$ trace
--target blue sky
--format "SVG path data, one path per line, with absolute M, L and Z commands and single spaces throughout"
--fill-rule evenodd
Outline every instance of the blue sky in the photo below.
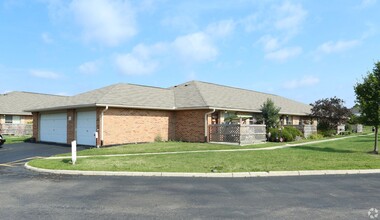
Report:
M 0 4 L 0 93 L 12 91 L 26 91 L 67 95 L 73 95 L 112 84 L 121 82 L 164 87 L 168 87 L 191 80 L 197 80 L 238 87 L 285 96 L 309 104 L 318 99 L 336 96 L 345 100 L 348 107 L 353 106 L 355 98 L 353 87 L 368 71 L 372 70 L 374 62 L 380 60 L 380 2 L 376 0 L 289 1 L 209 0 L 147 0 L 133 1 L 111 0 L 64 0 L 3 0 Z

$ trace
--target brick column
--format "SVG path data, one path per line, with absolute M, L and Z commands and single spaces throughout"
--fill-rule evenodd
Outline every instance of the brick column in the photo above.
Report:
M 37 142 L 39 141 L 39 114 L 40 116 L 39 112 L 34 112 L 32 113 L 33 121 L 33 128 L 32 126 L 33 132 L 33 139 L 34 137 Z
M 75 136 L 76 136 L 75 132 L 76 118 L 76 111 L 74 109 L 71 109 L 67 110 L 67 144 L 71 144 L 72 141 L 75 140 Z

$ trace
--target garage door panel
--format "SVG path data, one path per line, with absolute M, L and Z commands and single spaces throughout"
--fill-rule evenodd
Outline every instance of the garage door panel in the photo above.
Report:
M 57 113 L 55 114 L 41 114 L 40 123 L 40 140 L 42 141 L 51 142 L 62 143 L 66 143 L 67 139 L 67 120 L 66 122 L 67 114 L 65 113 Z
M 83 112 L 77 112 L 77 126 L 76 130 L 77 142 L 80 145 L 84 145 L 95 146 L 96 144 L 96 140 L 94 134 L 96 131 L 96 112 L 94 111 L 87 111 Z

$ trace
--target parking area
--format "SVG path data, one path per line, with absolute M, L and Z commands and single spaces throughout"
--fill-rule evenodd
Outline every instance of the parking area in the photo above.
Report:
M 56 154 L 67 153 L 71 152 L 70 146 L 64 145 L 47 144 L 37 143 L 17 143 L 13 144 L 7 144 L 3 145 L 0 149 L 0 167 L 5 167 L 21 165 L 30 160 L 37 157 L 46 157 L 51 156 Z M 77 146 L 78 151 L 85 149 L 85 147 Z

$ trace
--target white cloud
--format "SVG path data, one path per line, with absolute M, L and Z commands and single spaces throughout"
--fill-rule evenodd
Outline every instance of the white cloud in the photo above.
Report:
M 45 32 L 41 34 L 41 37 L 44 43 L 45 42 L 47 44 L 53 43 L 53 40 L 48 33 Z
M 209 35 L 213 36 L 224 37 L 229 35 L 234 31 L 236 23 L 231 19 L 229 20 L 224 20 L 214 23 L 210 24 L 206 29 L 206 31 Z
M 280 45 L 279 39 L 271 36 L 272 35 L 265 35 L 259 39 L 258 43 L 261 43 L 263 46 L 265 51 L 272 51 L 278 49 Z
M 29 73 L 33 76 L 40 78 L 51 79 L 57 79 L 61 78 L 61 75 L 55 72 L 44 70 L 30 70 Z
M 213 60 L 217 57 L 218 53 L 217 48 L 213 44 L 211 40 L 208 35 L 203 32 L 198 32 L 196 33 L 190 34 L 178 37 L 175 40 L 172 44 L 175 49 L 183 59 L 187 60 L 196 61 L 209 61 Z
M 70 7 L 77 21 L 83 28 L 83 36 L 85 41 L 92 42 L 92 41 L 111 46 L 115 46 L 128 39 L 134 36 L 137 32 L 135 23 L 134 12 L 128 1 L 114 0 L 116 1 L 106 0 L 92 0 L 90 4 L 87 0 L 75 0 L 71 3 Z
M 86 74 L 93 74 L 97 72 L 100 64 L 101 64 L 101 62 L 97 60 L 95 61 L 89 61 L 82 64 L 78 67 L 78 69 L 81 73 Z
M 360 8 L 367 8 L 376 4 L 377 2 L 377 0 L 362 0 L 360 6 Z
M 279 30 L 286 30 L 292 33 L 297 32 L 307 15 L 307 11 L 303 9 L 302 5 L 298 4 L 293 4 L 287 1 L 277 8 L 277 13 L 276 13 L 278 16 L 274 24 L 275 28 Z
M 316 77 L 312 76 L 306 76 L 301 79 L 288 81 L 284 83 L 283 87 L 287 89 L 293 89 L 303 87 L 311 86 L 319 83 L 320 81 L 320 79 Z
M 169 46 L 168 45 L 167 43 L 160 42 L 152 45 L 139 44 L 133 48 L 132 53 L 135 55 L 144 59 L 149 59 L 153 56 L 159 55 L 167 51 Z
M 286 48 L 283 48 L 272 52 L 268 52 L 265 56 L 266 59 L 273 60 L 281 62 L 286 61 L 286 60 L 297 56 L 302 53 L 302 48 L 300 47 L 290 47 Z
M 158 44 L 150 45 L 140 44 L 135 46 L 131 52 L 126 54 L 120 54 L 116 55 L 115 59 L 115 63 L 118 69 L 123 73 L 127 75 L 144 75 L 152 73 L 158 68 L 159 62 L 154 59 L 154 56 L 161 55 L 167 51 L 168 45 L 164 43 L 156 43 Z
M 158 65 L 156 62 L 139 58 L 134 56 L 131 54 L 121 54 L 116 56 L 115 61 L 116 65 L 121 72 L 127 75 L 144 75 L 149 74 L 155 71 Z
M 342 40 L 335 42 L 332 41 L 326 42 L 320 45 L 317 49 L 318 52 L 327 54 L 334 53 L 342 52 L 350 49 L 360 44 L 360 41 L 358 40 L 351 40 L 347 41 Z

